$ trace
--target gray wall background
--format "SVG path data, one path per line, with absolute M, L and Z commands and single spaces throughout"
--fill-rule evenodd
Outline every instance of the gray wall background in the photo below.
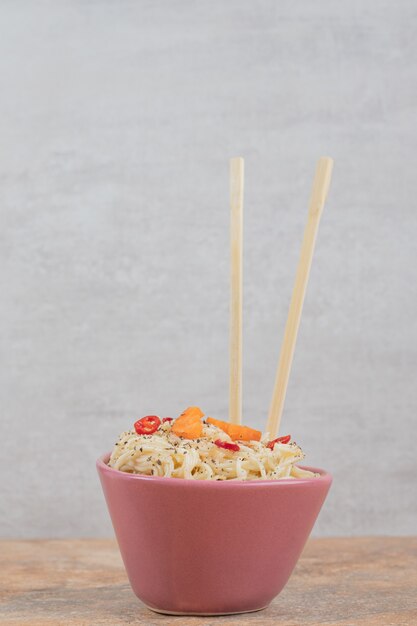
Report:
M 297 262 L 316 157 L 327 153 L 335 158 L 334 178 L 323 218 L 308 291 L 282 427 L 299 440 L 310 462 L 334 472 L 335 484 L 314 532 L 323 535 L 390 533 L 403 534 L 416 532 L 416 367 L 417 363 L 416 212 L 417 4 L 413 1 L 226 1 L 95 1 L 39 2 L 3 0 L 0 5 L 0 97 L 1 454 L 0 536 L 9 537 L 108 536 L 111 532 L 93 461 L 112 446 L 119 432 L 148 412 L 175 416 L 188 404 L 198 404 L 209 414 L 221 418 L 228 414 L 228 270 L 229 256 L 228 157 L 241 154 L 246 160 L 244 283 L 244 421 L 262 429 L 265 420 Z

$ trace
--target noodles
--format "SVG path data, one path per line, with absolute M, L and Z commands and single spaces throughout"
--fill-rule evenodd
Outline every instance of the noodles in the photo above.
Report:
M 163 422 L 153 434 L 139 434 L 134 430 L 123 432 L 114 448 L 109 461 L 109 466 L 120 471 L 137 474 L 198 480 L 240 480 L 298 478 L 315 477 L 314 473 L 293 465 L 304 458 L 302 450 L 295 442 L 287 443 L 276 443 L 273 448 L 267 447 L 268 440 L 239 442 L 238 451 L 229 450 L 219 446 L 216 442 L 232 442 L 230 436 L 216 426 L 203 423 L 202 436 L 196 439 L 186 439 L 175 435 L 171 430 L 172 426 L 170 422 Z

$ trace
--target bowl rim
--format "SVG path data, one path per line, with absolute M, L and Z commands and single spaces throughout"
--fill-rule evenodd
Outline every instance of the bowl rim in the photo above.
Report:
M 112 453 L 108 452 L 99 457 L 96 462 L 96 466 L 99 473 L 111 475 L 121 480 L 148 482 L 158 484 L 171 484 L 174 486 L 205 488 L 220 488 L 224 489 L 238 486 L 242 488 L 248 488 L 258 486 L 267 486 L 271 488 L 282 488 L 290 485 L 294 487 L 298 485 L 314 485 L 332 482 L 332 475 L 327 471 L 323 469 L 309 466 L 299 466 L 300 468 L 312 471 L 319 474 L 319 477 L 301 478 L 284 478 L 275 480 L 267 479 L 241 480 L 236 479 L 223 481 L 203 480 L 188 480 L 180 478 L 153 476 L 138 474 L 131 474 L 111 467 L 107 464 L 111 454 Z

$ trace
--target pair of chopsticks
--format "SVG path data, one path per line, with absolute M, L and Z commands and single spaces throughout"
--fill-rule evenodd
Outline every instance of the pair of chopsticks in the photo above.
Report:
M 320 219 L 330 184 L 333 162 L 330 157 L 321 157 L 318 162 L 314 180 L 299 261 L 278 364 L 266 430 L 269 434 L 270 439 L 274 439 L 279 430 L 294 352 L 314 250 Z M 242 412 L 242 260 L 244 161 L 242 157 L 231 158 L 230 171 L 231 235 L 231 280 L 230 331 L 230 383 L 229 416 L 230 422 L 240 424 Z

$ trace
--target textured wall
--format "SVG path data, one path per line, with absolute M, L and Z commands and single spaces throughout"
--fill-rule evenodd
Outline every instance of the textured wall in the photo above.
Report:
M 247 423 L 264 426 L 297 261 L 316 157 L 327 153 L 335 158 L 334 179 L 323 218 L 294 363 L 282 427 L 303 445 L 309 462 L 333 471 L 334 487 L 316 529 L 316 534 L 413 533 L 417 508 L 415 495 L 417 419 L 416 212 L 417 4 L 413 1 L 316 1 L 95 1 L 39 2 L 3 0 L 0 6 L 0 104 L 1 452 L 0 536 L 91 536 L 111 533 L 94 466 L 96 456 L 110 447 L 120 431 L 148 412 L 176 415 L 188 404 L 197 404 L 215 417 L 228 415 L 228 157 L 241 154 L 246 160 L 244 283 L 244 416 Z

